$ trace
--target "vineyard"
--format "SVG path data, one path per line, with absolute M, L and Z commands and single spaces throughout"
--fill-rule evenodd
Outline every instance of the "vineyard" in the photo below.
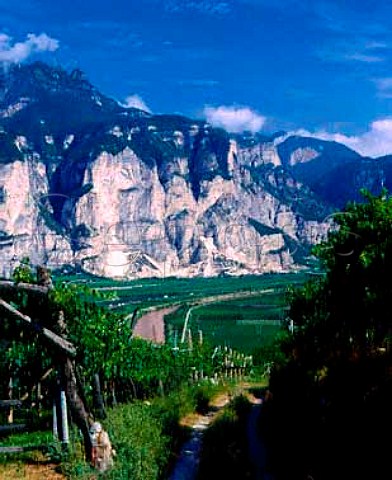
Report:
M 252 278 L 181 279 L 145 280 L 121 283 L 87 276 L 53 277 L 42 268 L 35 271 L 26 259 L 14 270 L 13 281 L 0 281 L 3 312 L 0 358 L 1 377 L 0 396 L 7 407 L 0 414 L 7 435 L 0 442 L 0 451 L 12 452 L 33 450 L 50 451 L 63 467 L 72 463 L 63 471 L 71 478 L 81 478 L 84 471 L 88 476 L 92 447 L 89 428 L 96 419 L 105 422 L 120 454 L 111 475 L 115 478 L 135 478 L 136 460 L 128 459 L 126 472 L 132 467 L 132 477 L 123 472 L 126 447 L 122 448 L 121 425 L 129 419 L 131 432 L 138 421 L 146 422 L 147 432 L 151 428 L 170 446 L 169 451 L 175 449 L 179 419 L 185 410 L 191 411 L 206 402 L 210 391 L 225 383 L 250 376 L 254 367 L 251 352 L 253 346 L 259 346 L 259 339 L 273 339 L 284 315 L 284 290 L 290 282 L 304 280 L 298 275 L 256 277 Z M 139 312 L 176 304 L 179 308 L 166 322 L 166 343 L 159 344 L 134 337 L 132 327 Z M 150 478 L 139 464 L 140 479 L 158 478 L 170 463 L 170 456 L 163 461 L 161 453 L 157 453 L 157 470 Z M 195 310 L 186 333 L 183 323 L 190 304 Z M 128 432 L 128 436 L 134 440 L 133 450 L 146 449 L 145 440 L 136 439 Z M 41 430 L 44 441 L 34 448 L 33 440 Z M 65 417 L 72 420 L 70 433 L 63 422 L 65 404 Z M 155 407 L 150 411 L 137 402 L 152 402 Z M 48 441 L 51 429 L 57 437 L 58 444 Z M 223 295 L 228 300 L 213 303 Z M 24 418 L 19 414 L 23 410 L 29 413 Z M 208 296 L 212 304 L 202 304 Z M 24 399 L 22 410 L 16 408 Z M 15 431 L 27 432 L 14 436 Z M 182 340 L 179 332 L 182 327 Z
M 259 276 L 223 277 L 199 278 L 177 278 L 173 277 L 144 279 L 128 281 L 118 281 L 84 274 L 58 275 L 54 277 L 60 282 L 73 283 L 86 286 L 97 291 L 106 293 L 107 297 L 99 300 L 99 304 L 121 313 L 130 313 L 136 308 L 143 309 L 155 306 L 161 307 L 190 302 L 207 297 L 226 294 L 255 292 L 272 288 L 284 291 L 290 285 L 303 283 L 308 275 L 304 273 L 295 273 L 291 274 L 267 274 Z
M 214 346 L 221 345 L 227 346 L 241 351 L 250 354 L 257 348 L 271 343 L 280 329 L 286 314 L 286 307 L 285 288 L 280 284 L 256 296 L 214 303 L 206 305 L 202 304 L 192 308 L 190 316 L 189 327 L 195 339 L 202 332 L 203 338 Z M 177 341 L 189 308 L 186 304 L 166 317 L 166 338 L 174 345 Z

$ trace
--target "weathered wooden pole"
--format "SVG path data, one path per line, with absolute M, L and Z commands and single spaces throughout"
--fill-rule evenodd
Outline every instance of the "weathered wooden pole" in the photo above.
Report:
M 12 376 L 9 377 L 8 390 L 8 399 L 11 400 L 13 399 L 13 380 Z M 14 420 L 14 416 L 13 415 L 14 411 L 11 405 L 8 411 L 7 419 L 7 423 L 9 424 L 12 424 Z
M 36 397 L 37 399 L 36 404 L 38 417 L 41 417 L 42 415 L 41 409 L 42 393 L 42 388 L 41 383 L 42 382 L 38 381 L 36 387 Z
M 94 405 L 96 412 L 95 412 L 100 419 L 104 419 L 106 418 L 106 414 L 103 396 L 101 386 L 100 377 L 99 373 L 95 373 L 93 376 L 93 399 Z
M 64 394 L 60 393 L 57 401 L 65 407 L 64 398 L 67 399 L 71 414 L 73 419 L 82 433 L 84 440 L 86 460 L 91 461 L 92 447 L 89 432 L 91 417 L 85 401 L 83 389 L 78 379 L 75 360 L 76 354 L 76 348 L 67 338 L 67 329 L 63 312 L 59 312 L 57 325 L 53 325 L 53 330 L 43 326 L 39 319 L 30 317 L 16 309 L 12 304 L 0 298 L 0 311 L 6 311 L 6 316 L 0 315 L 0 323 L 6 319 L 16 321 L 25 329 L 32 331 L 50 348 L 53 353 L 54 362 L 58 369 L 60 378 L 60 388 Z M 50 276 L 46 268 L 42 267 L 37 272 L 37 276 L 41 285 L 36 285 L 6 281 L 0 281 L 0 292 L 24 292 L 31 295 L 36 295 L 42 298 L 48 299 L 48 295 L 52 288 Z M 60 426 L 62 415 L 60 405 L 55 415 L 58 421 L 58 433 L 61 433 L 60 438 L 69 441 L 68 423 L 65 426 L 65 433 Z

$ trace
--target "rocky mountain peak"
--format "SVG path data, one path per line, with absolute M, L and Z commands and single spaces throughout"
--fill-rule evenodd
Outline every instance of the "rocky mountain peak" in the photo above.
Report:
M 72 265 L 102 275 L 132 278 L 136 276 L 244 274 L 298 269 L 309 263 L 310 246 L 324 237 L 330 225 L 325 219 L 363 184 L 377 190 L 380 182 L 388 183 L 390 159 L 383 161 L 381 175 L 379 165 L 334 142 L 327 142 L 313 138 L 290 137 L 282 131 L 272 135 L 246 133 L 233 136 L 202 121 L 175 115 L 155 115 L 136 109 L 125 108 L 96 89 L 78 69 L 70 72 L 41 63 L 12 67 L 5 80 L 0 110 L 0 263 L 5 275 L 15 257 L 28 256 L 38 263 L 46 263 L 54 268 Z M 348 180 L 337 184 L 336 178 Z

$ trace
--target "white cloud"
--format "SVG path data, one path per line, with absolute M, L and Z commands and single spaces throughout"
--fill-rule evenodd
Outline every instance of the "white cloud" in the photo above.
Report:
M 383 62 L 385 61 L 385 57 L 378 55 L 371 55 L 360 53 L 352 53 L 354 54 L 346 55 L 344 58 L 348 60 L 351 60 L 366 63 L 376 63 Z
M 378 51 L 374 52 L 374 49 L 369 49 L 359 45 L 353 48 L 353 46 L 345 43 L 339 43 L 331 47 L 327 47 L 322 49 L 317 52 L 317 55 L 321 60 L 331 62 L 355 62 L 369 64 L 378 64 L 386 61 L 387 57 Z
M 385 42 L 377 41 L 372 39 L 367 35 L 363 35 L 355 38 L 348 38 L 327 42 L 317 53 L 318 57 L 325 61 L 342 62 L 355 62 L 369 64 L 375 64 L 384 62 L 388 59 L 387 50 L 390 46 Z
M 28 58 L 31 55 L 35 53 L 48 51 L 52 52 L 58 49 L 59 45 L 58 40 L 54 39 L 43 33 L 38 35 L 32 34 L 28 34 L 24 42 L 14 42 L 13 38 L 4 33 L 0 33 L 0 62 L 3 62 L 7 64 L 18 63 L 22 62 Z
M 386 77 L 382 78 L 377 78 L 373 80 L 375 84 L 377 89 L 377 93 L 378 97 L 383 98 L 392 98 L 392 77 Z
M 304 130 L 298 130 L 294 132 L 291 132 L 291 134 L 303 136 L 308 136 L 325 140 L 341 143 L 356 151 L 362 155 L 372 157 L 377 157 L 385 155 L 392 154 L 392 118 L 384 118 L 372 122 L 366 132 L 360 135 L 349 136 L 339 133 L 331 133 L 324 131 L 319 131 L 314 133 Z
M 388 43 L 382 41 L 368 40 L 365 44 L 365 49 L 370 50 L 380 50 L 387 49 L 388 47 Z
M 213 15 L 223 15 L 228 14 L 231 10 L 231 6 L 229 2 L 217 0 L 169 0 L 164 4 L 166 12 L 175 13 L 187 11 L 192 11 L 204 14 Z
M 178 80 L 178 85 L 188 87 L 199 87 L 204 88 L 215 87 L 219 85 L 219 83 L 217 80 L 209 79 L 184 79 L 182 80 Z
M 204 114 L 208 122 L 215 127 L 221 127 L 232 133 L 239 133 L 245 131 L 251 131 L 252 133 L 256 133 L 262 128 L 266 121 L 266 117 L 260 115 L 248 107 L 220 106 L 216 108 L 212 107 L 204 107 Z
M 136 94 L 126 97 L 125 101 L 121 105 L 127 108 L 131 108 L 131 107 L 135 108 L 151 113 L 151 110 L 140 96 Z

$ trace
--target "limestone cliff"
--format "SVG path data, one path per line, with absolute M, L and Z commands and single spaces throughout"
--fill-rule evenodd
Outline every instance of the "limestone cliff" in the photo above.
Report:
M 27 155 L 24 159 L 0 165 L 0 274 L 7 277 L 21 258 L 28 256 L 34 264 L 64 264 L 72 262 L 72 251 L 64 231 L 51 228 L 50 217 L 50 197 L 45 167 L 37 155 Z
M 78 70 L 71 72 L 38 63 L 13 68 L 0 95 L 0 272 L 7 276 L 14 262 L 27 255 L 35 263 L 45 263 L 55 269 L 68 265 L 101 275 L 125 278 L 145 276 L 242 274 L 294 270 L 308 264 L 310 246 L 325 236 L 331 222 L 327 217 L 355 188 L 349 183 L 346 189 L 336 188 L 335 171 L 341 177 L 355 167 L 355 185 L 379 185 L 392 176 L 376 175 L 373 162 L 338 144 L 280 134 L 269 136 L 247 134 L 232 136 L 201 121 L 174 115 L 153 115 L 134 108 L 125 108 L 96 90 Z M 385 171 L 391 162 L 386 157 L 382 164 Z
M 106 143 L 95 156 L 96 140 L 82 139 L 76 146 L 69 145 L 69 136 L 63 139 L 64 150 L 63 159 L 56 165 L 32 151 L 26 139 L 14 139 L 21 158 L 0 166 L 0 211 L 1 233 L 0 257 L 3 274 L 7 274 L 14 260 L 28 255 L 33 262 L 46 263 L 54 269 L 69 264 L 100 275 L 125 278 L 145 276 L 241 274 L 293 270 L 305 262 L 308 246 L 325 233 L 327 226 L 319 222 L 320 218 L 308 218 L 296 208 L 295 195 L 302 191 L 301 185 L 281 172 L 279 158 L 272 146 L 259 145 L 250 150 L 242 148 L 224 132 L 202 125 L 197 133 L 188 124 L 183 132 L 178 124 L 175 132 L 159 131 L 153 121 L 142 128 L 116 125 L 104 134 Z M 84 155 L 77 155 L 81 148 Z

